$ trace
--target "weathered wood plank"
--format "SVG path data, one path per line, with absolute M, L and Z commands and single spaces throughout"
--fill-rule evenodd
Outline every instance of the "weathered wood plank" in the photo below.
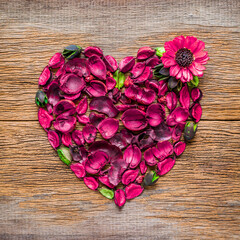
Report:
M 133 239 L 137 237 L 141 239 L 149 238 L 154 239 L 188 239 L 197 238 L 201 235 L 209 239 L 214 238 L 222 239 L 230 237 L 237 238 L 239 231 L 239 145 L 240 126 L 238 121 L 225 122 L 219 121 L 204 121 L 199 123 L 199 130 L 193 142 L 187 146 L 185 153 L 179 158 L 173 170 L 165 176 L 153 187 L 145 190 L 140 197 L 127 203 L 121 211 L 117 209 L 112 201 L 105 199 L 98 193 L 88 190 L 84 184 L 75 177 L 65 165 L 61 163 L 53 149 L 48 144 L 46 135 L 37 122 L 1 122 L 0 134 L 1 159 L 2 163 L 0 171 L 1 178 L 0 182 L 2 187 L 1 192 L 0 203 L 2 216 L 0 226 L 1 234 L 13 234 L 8 236 L 17 238 L 43 239 L 45 234 L 60 239 L 93 239 L 97 237 L 101 239 Z

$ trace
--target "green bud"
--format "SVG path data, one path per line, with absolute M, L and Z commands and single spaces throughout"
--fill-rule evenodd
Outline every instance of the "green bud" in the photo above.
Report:
M 152 171 L 148 172 L 144 178 L 144 185 L 146 186 L 150 186 L 156 183 L 159 178 L 159 177 L 155 171 Z
M 48 103 L 48 99 L 46 95 L 43 91 L 39 90 L 38 90 L 35 97 L 35 101 L 36 103 L 39 107 L 43 107 Z
M 192 122 L 188 122 L 185 124 L 184 135 L 184 139 L 187 141 L 189 141 L 193 139 L 196 133 L 197 129 L 197 123 Z
M 66 47 L 65 47 L 63 51 L 63 55 L 66 59 L 70 60 L 74 58 L 79 56 L 82 50 L 83 49 L 79 46 L 75 45 L 70 45 Z
M 105 188 L 103 187 L 98 189 L 101 194 L 105 197 L 109 199 L 113 199 L 114 197 L 114 191 L 111 189 Z
M 61 146 L 63 147 L 58 148 L 57 151 L 58 155 L 62 162 L 63 162 L 67 165 L 69 166 L 71 163 L 72 157 L 70 153 L 69 148 L 65 147 Z
M 162 57 L 164 52 L 166 52 L 164 47 L 157 47 L 156 49 L 155 47 L 156 53 L 156 54 L 158 57 Z

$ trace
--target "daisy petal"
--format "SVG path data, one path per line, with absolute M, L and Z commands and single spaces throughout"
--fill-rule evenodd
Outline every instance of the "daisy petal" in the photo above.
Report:
M 166 42 L 164 45 L 164 47 L 166 51 L 171 50 L 175 52 L 179 49 L 174 45 L 172 41 L 168 41 L 170 42 Z
M 187 36 L 185 40 L 185 42 L 184 47 L 188 49 L 189 49 L 192 44 L 197 41 L 197 38 L 192 36 Z
M 177 75 L 174 77 L 177 79 L 181 79 L 182 77 L 182 68 L 181 68 Z
M 206 57 L 204 56 L 208 55 L 208 52 L 204 51 L 200 51 L 194 54 L 195 60 L 199 58 Z
M 165 68 L 168 68 L 177 64 L 175 60 L 174 59 L 174 58 L 169 57 L 165 57 L 165 54 L 164 57 L 160 58 L 162 59 L 162 63 L 163 63 Z
M 195 59 L 196 62 L 202 64 L 202 65 L 206 64 L 209 59 L 208 54 L 207 54 L 203 57 Z
M 193 64 L 188 67 L 188 68 L 191 72 L 193 75 L 198 76 L 202 76 L 203 74 L 203 72 L 196 69 Z
M 200 71 L 202 71 L 206 69 L 204 66 L 199 63 L 195 62 L 194 61 L 192 65 L 194 65 L 195 69 L 196 69 Z

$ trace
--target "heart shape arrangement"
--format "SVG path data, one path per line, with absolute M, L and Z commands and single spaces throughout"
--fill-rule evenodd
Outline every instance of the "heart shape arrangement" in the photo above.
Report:
M 66 47 L 62 53 L 57 53 L 51 58 L 39 77 L 39 85 L 43 88 L 36 93 L 36 103 L 39 107 L 38 116 L 40 124 L 47 133 L 49 142 L 56 151 L 63 162 L 68 165 L 78 178 L 83 180 L 87 187 L 92 190 L 97 190 L 104 196 L 115 201 L 117 206 L 122 207 L 128 199 L 132 199 L 140 195 L 146 186 L 153 185 L 159 178 L 167 173 L 173 168 L 176 158 L 182 154 L 186 147 L 186 143 L 194 137 L 197 129 L 197 122 L 201 119 L 202 109 L 199 102 L 202 97 L 202 93 L 198 86 L 199 79 L 203 74 L 204 66 L 209 58 L 203 42 L 194 37 L 189 36 L 185 37 L 179 36 L 173 40 L 165 43 L 164 47 L 153 49 L 149 47 L 143 47 L 138 50 L 136 57 L 128 56 L 121 60 L 119 64 L 112 56 L 103 54 L 102 50 L 98 47 L 88 47 L 83 50 L 80 46 L 72 45 Z M 102 140 L 96 141 L 97 130 L 101 134 Z M 119 131 L 120 121 L 124 127 Z M 90 109 L 90 115 L 86 115 L 87 109 Z

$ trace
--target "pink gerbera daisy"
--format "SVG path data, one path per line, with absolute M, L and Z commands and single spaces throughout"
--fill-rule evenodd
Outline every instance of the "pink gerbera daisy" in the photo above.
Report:
M 165 68 L 170 68 L 170 75 L 176 78 L 181 80 L 183 82 L 189 82 L 193 79 L 193 75 L 201 77 L 203 76 L 203 70 L 205 70 L 204 64 L 206 64 L 209 58 L 208 56 L 208 52 L 204 51 L 205 43 L 192 36 L 188 36 L 185 38 L 184 36 L 180 36 L 170 41 L 165 43 L 164 47 L 166 51 L 161 58 Z

